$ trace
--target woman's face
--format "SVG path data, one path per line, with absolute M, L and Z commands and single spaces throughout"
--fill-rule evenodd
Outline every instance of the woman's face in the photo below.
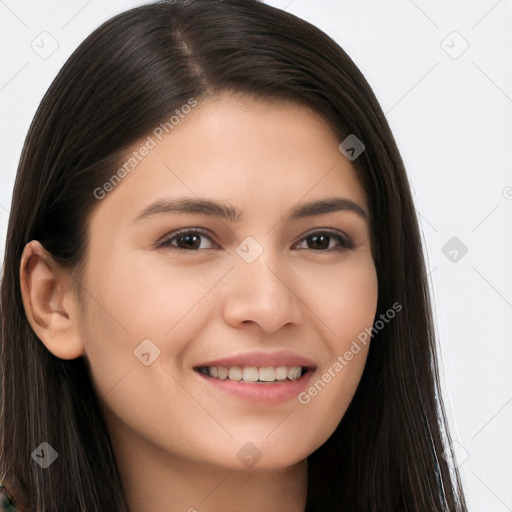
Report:
M 111 437 L 144 446 L 163 460 L 174 457 L 235 469 L 255 467 L 259 469 L 283 468 L 306 458 L 332 434 L 352 399 L 365 365 L 368 346 L 360 343 L 357 353 L 353 345 L 358 335 L 373 324 L 377 300 L 377 280 L 371 249 L 367 199 L 350 162 L 338 149 L 339 140 L 318 114 L 293 104 L 250 100 L 228 94 L 199 104 L 167 133 L 156 132 L 135 147 L 137 163 L 131 172 L 100 201 L 91 218 L 87 262 L 82 283 L 85 291 L 80 333 L 93 381 L 104 405 Z

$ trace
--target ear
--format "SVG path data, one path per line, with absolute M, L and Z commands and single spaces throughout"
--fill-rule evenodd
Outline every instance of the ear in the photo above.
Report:
M 61 359 L 74 359 L 84 354 L 82 342 L 78 327 L 78 302 L 74 292 L 73 283 L 73 278 L 69 272 L 57 264 L 38 241 L 33 241 L 25 246 L 21 259 L 20 270 L 20 281 L 23 304 L 28 321 L 34 332 L 52 354 Z

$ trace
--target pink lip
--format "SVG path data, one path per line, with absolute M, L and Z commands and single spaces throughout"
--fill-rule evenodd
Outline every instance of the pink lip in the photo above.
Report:
M 236 355 L 221 359 L 217 359 L 200 364 L 197 367 L 219 366 L 228 367 L 238 366 L 243 368 L 251 366 L 262 367 L 295 366 L 301 366 L 311 370 L 316 369 L 316 365 L 309 359 L 289 351 L 278 351 L 270 353 L 258 352 L 253 352 Z
M 197 371 L 197 375 L 206 382 L 222 393 L 226 393 L 237 398 L 241 398 L 255 404 L 264 405 L 274 405 L 283 403 L 296 398 L 306 388 L 314 373 L 313 371 L 308 371 L 298 379 L 294 380 L 289 380 L 272 383 L 256 383 L 232 381 L 227 379 L 224 380 L 213 378 Z

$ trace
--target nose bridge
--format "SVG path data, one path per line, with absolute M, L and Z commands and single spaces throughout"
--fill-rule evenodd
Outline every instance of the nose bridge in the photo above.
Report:
M 301 303 L 293 289 L 292 273 L 286 271 L 286 262 L 269 246 L 264 247 L 252 237 L 248 237 L 237 246 L 234 262 L 234 268 L 230 278 L 230 282 L 224 302 L 224 316 L 226 321 L 234 326 L 246 322 L 256 322 L 265 332 L 272 332 L 288 324 L 299 324 L 302 319 Z

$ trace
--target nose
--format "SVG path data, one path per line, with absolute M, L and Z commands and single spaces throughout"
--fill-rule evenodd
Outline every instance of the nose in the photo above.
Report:
M 239 257 L 235 262 L 235 266 L 229 277 L 229 283 L 225 290 L 222 312 L 225 323 L 237 329 L 244 324 L 256 324 L 265 334 L 270 334 L 288 325 L 300 325 L 303 319 L 303 304 L 300 299 L 297 280 L 293 273 L 284 263 L 280 263 L 274 258 L 266 257 L 265 252 L 255 261 L 249 264 Z

